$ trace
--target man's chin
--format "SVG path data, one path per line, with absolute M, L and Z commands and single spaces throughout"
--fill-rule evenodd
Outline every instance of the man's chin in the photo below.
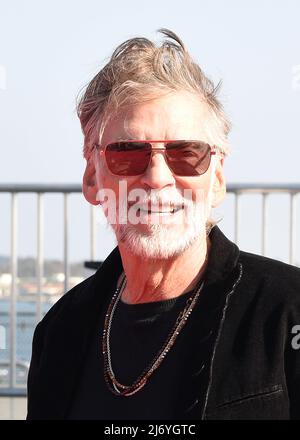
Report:
M 167 259 L 175 258 L 181 254 L 186 249 L 178 248 L 178 246 L 174 249 L 167 245 L 160 243 L 153 243 L 129 242 L 124 239 L 123 243 L 128 251 L 129 250 L 131 254 L 137 257 L 141 258 L 145 260 L 169 260 Z
M 130 225 L 120 225 L 114 228 L 117 241 L 119 245 L 123 246 L 127 249 L 134 255 L 149 259 L 166 259 L 173 258 L 181 254 L 205 234 L 205 226 L 201 232 L 198 225 L 197 232 L 193 229 L 180 229 L 162 225 Z M 146 229 L 141 230 L 141 226 Z

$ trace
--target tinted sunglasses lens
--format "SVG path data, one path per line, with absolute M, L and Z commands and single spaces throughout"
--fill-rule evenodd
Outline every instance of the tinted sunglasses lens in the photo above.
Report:
M 181 176 L 193 176 L 200 175 L 204 174 L 207 170 L 210 164 L 211 156 L 211 149 L 209 145 L 203 142 L 193 142 L 187 141 L 185 142 L 171 143 L 167 145 L 167 157 L 168 165 L 176 175 Z
M 151 156 L 151 144 L 143 142 L 118 142 L 110 144 L 106 147 L 105 154 L 107 164 L 110 171 L 114 174 L 122 176 L 134 176 L 143 174 L 147 169 Z

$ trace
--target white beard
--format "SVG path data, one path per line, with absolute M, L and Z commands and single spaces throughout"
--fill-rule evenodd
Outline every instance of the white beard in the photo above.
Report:
M 210 189 L 206 199 L 196 203 L 190 200 L 185 201 L 190 208 L 188 220 L 185 224 L 182 223 L 170 225 L 166 224 L 148 224 L 146 230 L 141 231 L 137 226 L 128 222 L 125 224 L 116 223 L 111 225 L 115 233 L 117 241 L 126 245 L 131 252 L 136 255 L 146 259 L 167 259 L 178 256 L 184 252 L 198 240 L 205 241 L 206 237 L 207 222 L 210 216 L 212 191 Z M 176 197 L 171 197 L 172 201 L 180 202 L 184 200 L 182 196 L 180 198 Z M 153 197 L 149 196 L 148 200 L 161 200 L 159 195 Z M 163 196 L 162 200 L 171 200 L 170 197 Z
M 125 243 L 133 254 L 149 259 L 168 259 L 176 256 L 182 253 L 195 243 L 197 239 L 206 237 L 206 224 L 201 222 L 198 219 L 187 226 L 183 233 L 178 234 L 178 228 L 174 226 L 169 227 L 165 225 L 153 225 L 148 228 L 151 233 L 146 235 L 137 230 L 135 226 L 130 224 L 113 225 L 117 240 L 119 242 Z

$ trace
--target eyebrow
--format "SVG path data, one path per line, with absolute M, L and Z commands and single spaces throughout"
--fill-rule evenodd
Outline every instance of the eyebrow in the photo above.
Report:
M 135 137 L 131 137 L 131 136 L 126 138 L 122 137 L 118 137 L 115 142 L 120 142 L 133 141 L 138 139 Z
M 140 139 L 137 137 L 130 136 L 126 138 L 124 138 L 120 136 L 117 139 L 117 141 L 126 141 L 137 140 L 148 141 L 145 139 Z

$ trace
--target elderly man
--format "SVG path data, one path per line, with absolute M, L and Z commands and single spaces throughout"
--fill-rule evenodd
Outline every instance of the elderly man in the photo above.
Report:
M 211 208 L 217 206 L 225 197 L 224 161 L 229 149 L 227 137 L 230 125 L 216 95 L 217 89 L 190 57 L 183 43 L 173 32 L 163 29 L 166 39 L 159 48 L 143 37 L 128 40 L 115 50 L 109 62 L 88 85 L 78 105 L 78 111 L 84 135 L 84 153 L 87 163 L 83 181 L 83 192 L 89 203 L 102 206 L 108 220 L 115 232 L 118 244 L 94 275 L 72 289 L 55 304 L 36 328 L 28 384 L 28 419 L 136 419 L 287 419 L 300 418 L 300 351 L 296 340 L 300 322 L 300 270 L 280 262 L 242 251 L 226 238 L 210 216 Z

